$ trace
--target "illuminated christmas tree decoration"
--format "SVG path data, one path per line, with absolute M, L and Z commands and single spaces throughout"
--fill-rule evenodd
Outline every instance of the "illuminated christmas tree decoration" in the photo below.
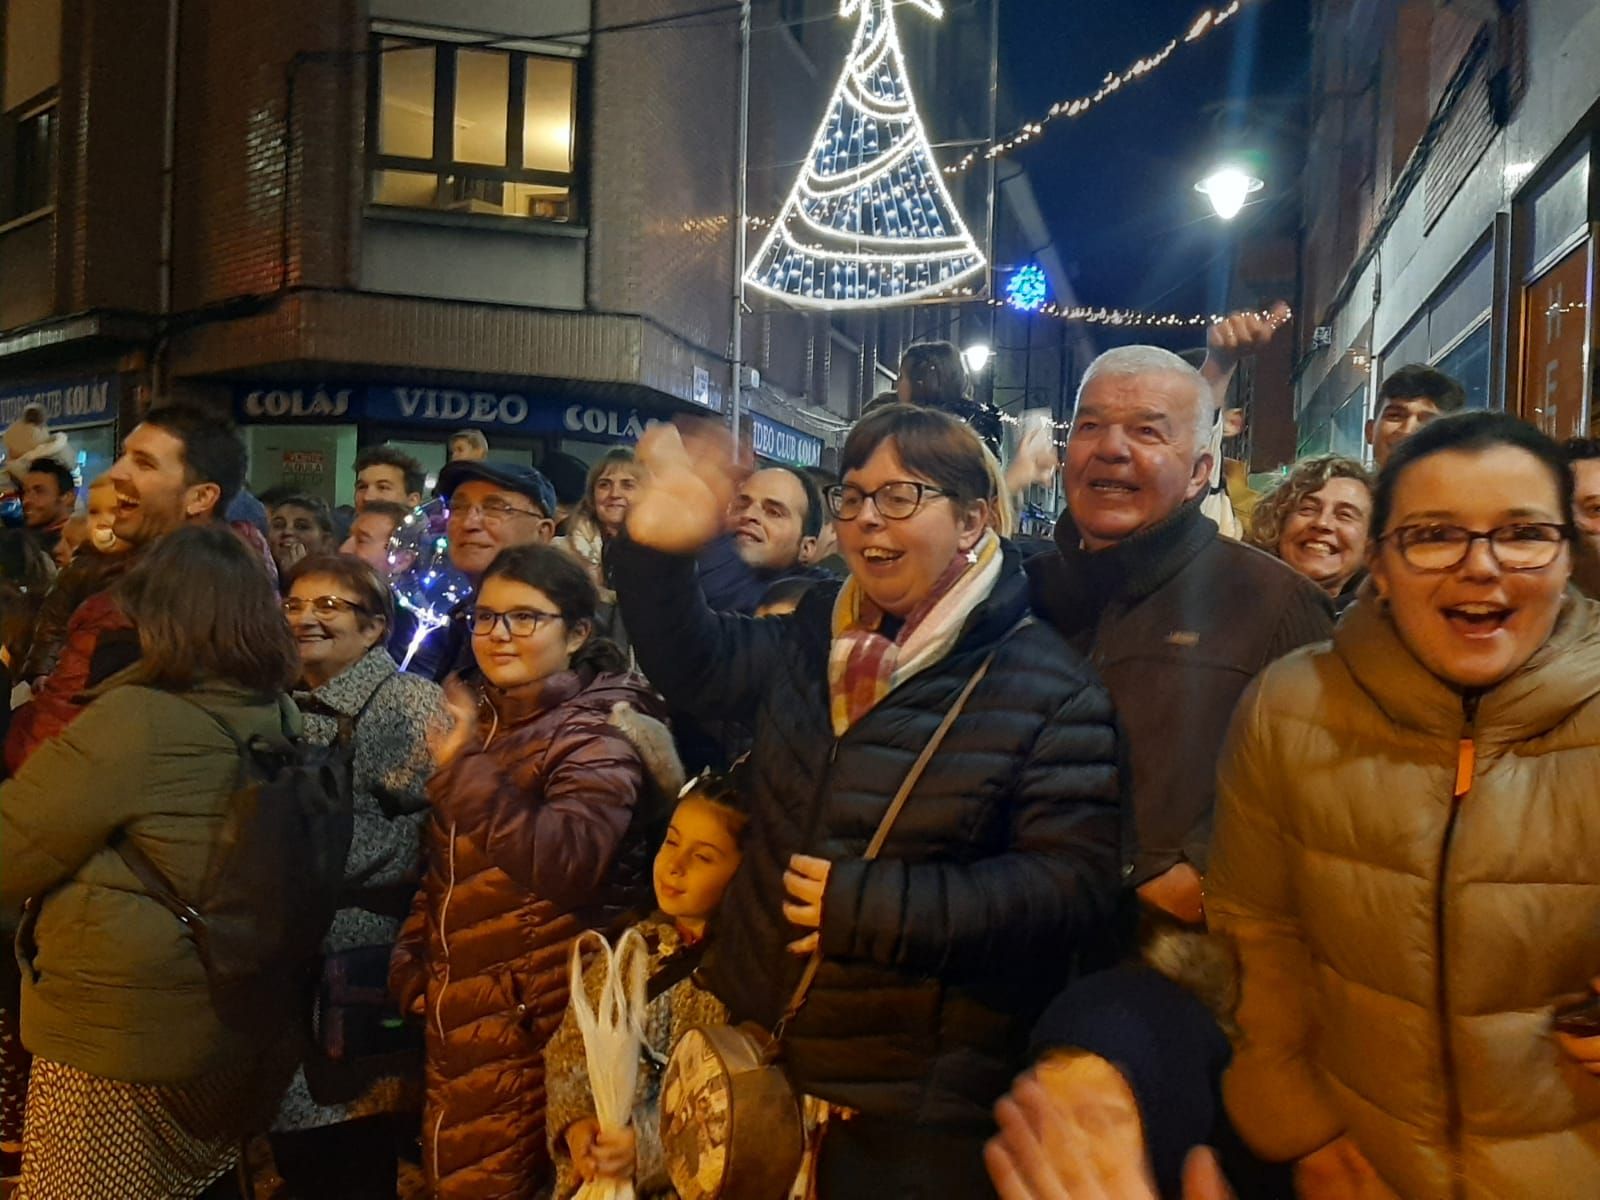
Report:
M 1044 271 L 1038 264 L 1029 264 L 1014 272 L 1008 283 L 1006 293 L 1007 301 L 1012 308 L 1031 314 L 1042 308 L 1048 299 L 1048 281 Z
M 842 0 L 841 16 L 860 14 L 848 61 L 833 94 L 807 162 L 746 275 L 748 286 L 801 307 L 858 308 L 902 304 L 944 295 L 984 270 L 986 260 L 959 214 L 935 162 L 912 95 L 894 19 L 894 5 L 907 2 L 938 19 L 944 14 L 940 0 Z

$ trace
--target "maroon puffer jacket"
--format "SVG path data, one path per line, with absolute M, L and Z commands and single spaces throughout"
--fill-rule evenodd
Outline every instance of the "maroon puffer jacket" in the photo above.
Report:
M 568 997 L 568 959 L 572 942 L 584 929 L 608 927 L 648 893 L 644 767 L 636 747 L 608 722 L 615 703 L 625 700 L 644 713 L 659 714 L 662 706 L 638 676 L 602 675 L 588 682 L 570 671 L 509 693 L 486 688 L 477 743 L 432 779 L 426 875 L 391 960 L 390 986 L 406 1012 L 420 994 L 426 998 L 426 1095 L 422 1142 L 431 1195 L 449 1200 L 496 1200 L 534 1195 L 550 1172 L 545 1140 L 544 1046 L 562 1020 Z

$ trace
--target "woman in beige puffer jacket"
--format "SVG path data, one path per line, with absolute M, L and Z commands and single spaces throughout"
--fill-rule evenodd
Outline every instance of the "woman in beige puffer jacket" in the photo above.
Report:
M 1553 443 L 1502 415 L 1476 414 L 1437 423 L 1397 450 L 1374 503 L 1373 583 L 1326 646 L 1304 649 L 1272 666 L 1239 705 L 1220 777 L 1218 827 L 1206 900 L 1212 928 L 1234 939 L 1243 967 L 1237 1051 L 1224 1085 L 1229 1112 L 1247 1141 L 1268 1159 L 1299 1159 L 1302 1196 L 1573 1200 L 1600 1196 L 1600 1081 L 1583 1068 L 1595 1046 L 1558 1041 L 1551 1028 L 1553 1011 L 1586 995 L 1600 964 L 1600 606 L 1568 591 L 1570 486 Z M 1472 535 L 1469 542 L 1459 565 L 1439 567 Z

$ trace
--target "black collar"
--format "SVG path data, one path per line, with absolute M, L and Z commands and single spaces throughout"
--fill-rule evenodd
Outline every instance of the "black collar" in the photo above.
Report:
M 1218 526 L 1201 512 L 1200 498 L 1186 504 L 1164 520 L 1100 551 L 1087 551 L 1069 513 L 1064 512 L 1058 521 L 1055 536 L 1057 548 L 1069 574 L 1082 577 L 1100 605 L 1114 598 L 1129 602 L 1149 596 L 1175 577 L 1218 536 Z

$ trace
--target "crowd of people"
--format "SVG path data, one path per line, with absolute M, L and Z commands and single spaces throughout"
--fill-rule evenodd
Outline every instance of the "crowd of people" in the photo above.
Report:
M 1586 597 L 1600 539 L 1600 442 L 1556 443 L 1505 413 L 1467 412 L 1461 387 L 1433 368 L 1407 365 L 1385 379 L 1367 435 L 1372 464 L 1325 453 L 1294 463 L 1259 497 L 1223 457 L 1234 368 L 1273 338 L 1283 312 L 1222 321 L 1197 363 L 1150 345 L 1108 350 L 1084 373 L 1070 423 L 1010 447 L 1000 413 L 976 401 L 953 346 L 918 345 L 846 438 L 835 473 L 742 463 L 718 424 L 659 425 L 592 461 L 491 458 L 481 432 L 457 434 L 436 484 L 448 557 L 466 592 L 437 625 L 396 584 L 398 535 L 430 491 L 421 465 L 389 445 L 359 454 L 349 512 L 298 489 L 248 493 L 244 442 L 225 418 L 179 402 L 150 408 L 109 470 L 80 490 L 59 440 L 34 420 L 13 463 L 26 528 L 0 532 L 0 639 L 11 686 L 0 797 L 0 925 L 17 939 L 0 1003 L 0 1150 L 24 1200 L 237 1196 L 271 1164 L 286 1198 L 390 1198 L 412 1160 L 431 1198 L 570 1197 L 609 1178 L 647 1197 L 684 1195 L 677 1145 L 718 1122 L 667 1120 L 673 1048 L 691 1029 L 753 1025 L 770 1034 L 795 1100 L 800 1177 L 776 1196 L 1143 1200 L 1592 1197 L 1600 1185 L 1600 830 L 1582 807 L 1600 761 L 1600 605 Z M 343 771 L 350 837 L 316 960 L 268 1028 L 240 1029 L 216 999 L 221 913 L 208 909 L 255 755 L 272 745 Z M 593 950 L 633 929 L 644 955 L 630 1119 L 615 1120 L 586 1040 L 611 959 Z M 1066 503 L 1049 542 L 1015 536 L 1015 495 L 1060 469 Z M 179 900 L 152 892 L 149 863 Z

